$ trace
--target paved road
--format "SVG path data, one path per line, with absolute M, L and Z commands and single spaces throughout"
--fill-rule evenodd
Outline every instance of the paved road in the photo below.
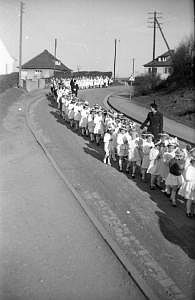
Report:
M 35 92 L 27 98 L 9 102 L 9 97 L 4 102 L 0 102 L 0 108 L 3 117 L 0 122 L 1 133 L 0 148 L 0 166 L 1 170 L 0 181 L 0 300 L 29 300 L 33 299 L 40 300 L 74 300 L 81 299 L 86 300 L 133 299 L 140 300 L 145 299 L 133 281 L 129 276 L 106 243 L 99 234 L 84 212 L 71 192 L 59 177 L 34 139 L 26 126 L 26 103 L 33 98 L 40 99 L 40 92 Z
M 184 203 L 179 203 L 179 207 L 175 209 L 171 207 L 167 199 L 158 191 L 149 191 L 148 185 L 140 183 L 139 180 L 133 181 L 124 174 L 119 173 L 116 164 L 111 168 L 102 164 L 103 156 L 103 149 L 92 144 L 86 139 L 82 137 L 69 128 L 59 117 L 55 108 L 50 103 L 46 98 L 34 105 L 32 119 L 35 129 L 40 132 L 40 136 L 50 154 L 54 157 L 64 175 L 83 198 L 94 214 L 102 223 L 106 229 L 117 242 L 126 255 L 128 259 L 132 261 L 149 285 L 162 297 L 170 299 L 193 299 L 195 282 L 194 274 L 195 244 L 194 234 L 195 230 L 194 221 L 186 218 L 184 211 Z M 80 96 L 86 99 L 91 103 L 102 103 L 102 99 L 114 89 L 108 89 L 84 91 Z

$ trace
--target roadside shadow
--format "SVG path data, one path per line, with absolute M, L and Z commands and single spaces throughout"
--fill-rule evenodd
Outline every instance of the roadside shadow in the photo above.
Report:
M 49 104 L 48 102 L 48 106 L 53 108 L 57 108 L 57 104 L 55 100 L 54 101 L 54 97 L 49 93 L 47 93 L 45 94 L 47 101 L 48 99 Z
M 62 124 L 63 125 L 67 125 L 64 119 L 60 116 L 58 111 L 50 111 L 51 115 L 53 115 L 58 123 Z
M 186 224 L 181 224 L 180 229 L 177 228 L 172 220 L 168 217 L 166 213 L 161 212 L 157 211 L 156 214 L 159 218 L 159 226 L 165 238 L 172 243 L 173 243 L 181 247 L 184 252 L 192 259 L 195 259 L 195 232 L 192 227 Z

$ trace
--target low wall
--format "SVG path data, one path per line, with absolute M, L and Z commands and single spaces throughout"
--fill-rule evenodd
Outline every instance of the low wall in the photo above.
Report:
M 27 90 L 28 92 L 38 89 L 43 89 L 47 86 L 46 85 L 45 79 L 39 79 L 35 80 L 27 79 L 28 80 L 23 80 L 23 88 Z

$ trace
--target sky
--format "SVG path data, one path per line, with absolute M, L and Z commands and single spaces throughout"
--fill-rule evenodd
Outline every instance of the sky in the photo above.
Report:
M 54 41 L 57 37 L 57 58 L 61 60 L 66 66 L 73 70 L 86 70 L 113 71 L 114 57 L 114 40 L 117 39 L 116 77 L 128 77 L 132 72 L 133 57 L 135 61 L 135 70 L 136 74 L 143 73 L 144 69 L 143 64 L 152 60 L 153 46 L 153 30 L 148 23 L 149 19 L 152 15 L 147 13 L 157 11 L 161 17 L 162 29 L 169 45 L 170 49 L 175 49 L 181 41 L 193 34 L 194 26 L 194 15 L 193 0 L 54 0 L 24 0 L 23 29 L 22 63 L 26 62 L 46 49 L 54 55 Z M 15 64 L 18 64 L 19 49 L 19 41 L 20 1 L 16 0 L 0 0 L 0 38 L 4 43 L 10 54 L 17 60 Z M 156 56 L 160 55 L 168 50 L 158 29 L 156 35 Z

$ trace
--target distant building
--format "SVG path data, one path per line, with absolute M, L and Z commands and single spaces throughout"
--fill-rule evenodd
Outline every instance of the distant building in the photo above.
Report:
M 165 79 L 172 73 L 173 69 L 173 64 L 171 56 L 174 52 L 174 51 L 175 50 L 170 50 L 157 57 L 157 58 L 152 61 L 151 61 L 148 63 L 144 64 L 144 67 L 147 68 L 147 71 L 149 74 L 152 73 L 152 69 L 153 69 L 154 73 L 158 75 L 160 75 L 161 79 Z M 171 51 L 171 53 L 169 52 Z
M 33 80 L 50 78 L 54 76 L 54 72 L 56 76 L 63 76 L 61 77 L 67 76 L 71 76 L 71 74 L 72 70 L 67 67 L 58 59 L 53 56 L 48 50 L 44 50 L 44 51 L 24 64 L 22 65 L 21 78 L 22 79 L 24 80 L 29 79 Z
M 0 75 L 9 74 L 13 72 L 14 70 L 14 60 L 9 53 L 4 44 L 2 40 L 0 38 Z

